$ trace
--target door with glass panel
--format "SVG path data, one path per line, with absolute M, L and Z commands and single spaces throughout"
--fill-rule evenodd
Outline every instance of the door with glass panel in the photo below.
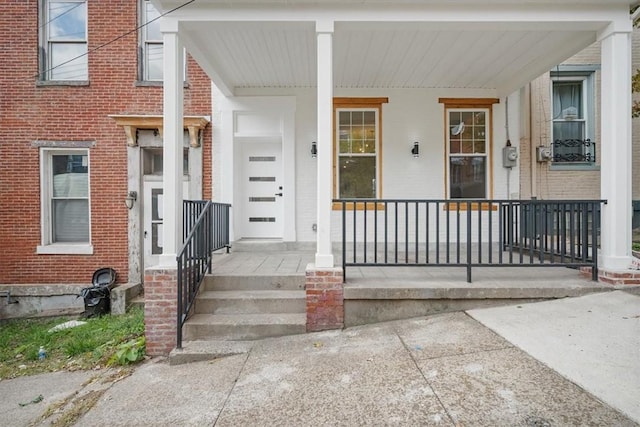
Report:
M 259 141 L 259 142 L 248 141 L 242 143 L 241 175 L 242 195 L 242 201 L 241 236 L 245 238 L 273 238 L 278 239 L 282 238 L 284 229 L 283 218 L 283 197 L 285 190 L 282 177 L 282 142 Z
M 145 267 L 157 265 L 159 261 L 159 257 L 163 252 L 163 243 L 164 237 L 163 220 L 164 216 L 163 181 L 162 152 L 161 148 L 145 149 L 143 156 L 143 167 L 145 174 L 143 178 L 143 230 L 144 252 L 144 263 Z M 185 150 L 183 191 L 183 199 L 189 199 L 188 162 L 187 160 L 188 152 Z

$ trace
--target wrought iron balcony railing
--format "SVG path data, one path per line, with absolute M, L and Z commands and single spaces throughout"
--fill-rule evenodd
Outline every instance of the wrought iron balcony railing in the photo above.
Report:
M 560 163 L 578 162 L 589 163 L 595 163 L 596 159 L 596 143 L 588 139 L 583 140 L 575 139 L 558 140 L 553 141 L 553 162 Z

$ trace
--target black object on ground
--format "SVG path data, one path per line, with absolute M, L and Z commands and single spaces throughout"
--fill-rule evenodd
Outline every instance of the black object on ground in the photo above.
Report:
M 110 312 L 110 292 L 115 284 L 117 275 L 115 270 L 111 268 L 102 268 L 95 271 L 93 275 L 91 287 L 83 288 L 79 296 L 83 297 L 85 309 L 83 315 L 86 318 L 101 316 Z

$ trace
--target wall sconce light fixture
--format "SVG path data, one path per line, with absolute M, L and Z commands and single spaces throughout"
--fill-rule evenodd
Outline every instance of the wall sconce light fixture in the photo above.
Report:
M 311 156 L 312 158 L 316 158 L 317 156 L 317 144 L 314 140 L 311 144 Z
M 126 207 L 130 210 L 134 207 L 134 203 L 137 199 L 137 192 L 135 191 L 129 191 L 125 199 L 125 203 Z
M 411 150 L 411 152 L 414 158 L 418 158 L 419 156 L 419 144 L 418 142 L 414 142 L 413 147 Z

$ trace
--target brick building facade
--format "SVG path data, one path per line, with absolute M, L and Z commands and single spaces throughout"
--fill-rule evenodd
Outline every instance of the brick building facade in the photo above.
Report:
M 147 82 L 139 76 L 140 65 L 140 13 L 145 2 L 130 1 L 86 2 L 86 52 L 88 79 L 71 81 L 52 80 L 41 74 L 47 66 L 42 60 L 43 44 L 42 31 L 57 18 L 62 21 L 64 17 L 46 17 L 41 9 L 49 4 L 52 10 L 64 3 L 58 2 L 11 0 L 3 3 L 0 19 L 0 34 L 3 41 L 0 80 L 0 157 L 5 162 L 0 171 L 0 239 L 5 249 L 0 261 L 0 285 L 63 284 L 90 284 L 93 271 L 102 267 L 113 267 L 118 273 L 118 283 L 128 283 L 129 277 L 128 209 L 123 202 L 128 192 L 127 141 L 125 133 L 109 115 L 162 115 L 162 81 Z M 44 246 L 41 183 L 43 172 L 41 166 L 42 150 L 83 148 L 88 150 L 88 166 L 91 254 L 51 253 L 38 249 Z M 184 107 L 185 115 L 207 116 L 211 114 L 211 96 L 210 81 L 195 62 L 188 59 Z M 211 194 L 211 161 L 203 161 L 201 198 Z M 211 159 L 211 131 L 209 125 L 200 135 L 204 159 Z

